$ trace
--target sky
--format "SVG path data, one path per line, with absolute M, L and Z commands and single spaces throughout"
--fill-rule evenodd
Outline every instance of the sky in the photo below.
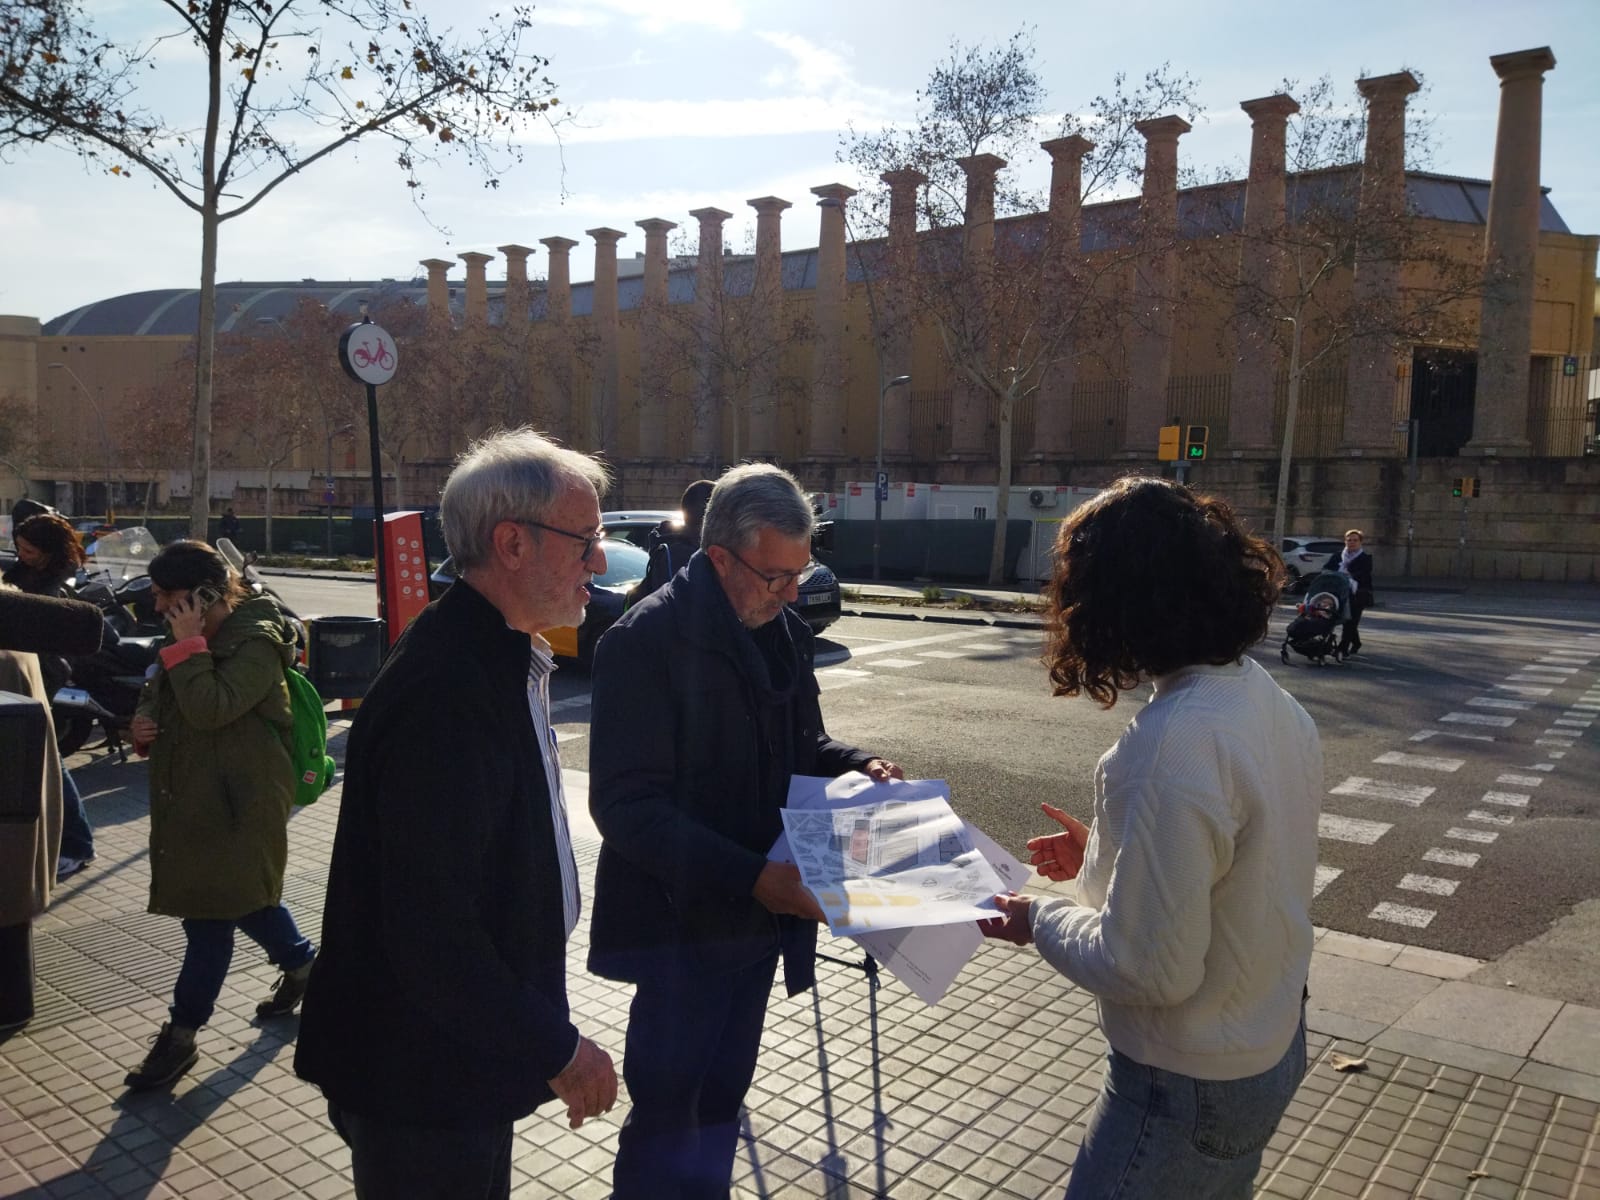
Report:
M 679 221 L 678 238 L 693 239 L 691 209 L 713 206 L 735 213 L 725 240 L 743 250 L 755 226 L 749 198 L 776 195 L 794 202 L 783 223 L 786 249 L 816 245 L 818 218 L 810 188 L 855 179 L 835 157 L 842 134 L 910 121 L 918 88 L 951 43 L 993 43 L 1030 28 L 1053 112 L 1080 111 L 1123 70 L 1133 77 L 1166 63 L 1197 78 L 1203 117 L 1180 144 L 1181 161 L 1205 174 L 1246 162 L 1250 125 L 1237 103 L 1328 74 L 1343 87 L 1362 75 L 1413 69 L 1428 81 L 1422 103 L 1435 120 L 1433 170 L 1486 179 L 1491 174 L 1499 87 L 1489 55 L 1549 45 L 1558 63 L 1544 85 L 1543 183 L 1574 233 L 1600 233 L 1600 91 L 1591 83 L 1600 52 L 1600 4 L 1593 0 L 1356 0 L 1318 5 L 1236 0 L 1038 0 L 805 0 L 560 0 L 534 8 L 535 39 L 568 117 L 557 146 L 547 130 L 529 134 L 522 160 L 490 191 L 461 159 L 426 172 L 426 212 L 414 206 L 386 147 L 355 150 L 317 164 L 221 230 L 219 280 L 411 278 L 419 261 L 559 235 L 575 238 L 573 279 L 592 277 L 591 227 L 627 230 L 618 252 L 625 258 L 643 250 L 642 218 Z M 118 178 L 58 148 L 8 152 L 0 165 L 0 312 L 49 320 L 91 301 L 143 290 L 197 286 L 199 267 L 199 219 L 146 177 Z M 169 41 L 148 86 L 148 107 L 198 125 L 198 56 Z M 159 0 L 83 0 L 101 30 L 117 40 L 164 31 Z M 486 0 L 414 0 L 440 24 L 473 25 L 495 10 Z M 1044 182 L 1043 155 L 1019 168 L 1025 181 Z M 539 247 L 532 273 L 543 276 L 546 256 Z M 489 278 L 504 275 L 497 255 Z

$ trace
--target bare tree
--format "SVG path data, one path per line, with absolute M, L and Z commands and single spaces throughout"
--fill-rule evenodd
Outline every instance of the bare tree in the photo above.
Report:
M 1031 31 L 1024 29 L 1001 46 L 984 49 L 954 44 L 919 95 L 918 116 L 911 129 L 849 134 L 839 154 L 868 180 L 909 167 L 928 177 L 919 194 L 919 245 L 906 320 L 934 328 L 951 372 L 974 400 L 993 404 L 998 441 L 995 527 L 988 582 L 1003 583 L 1012 467 L 1012 430 L 1018 402 L 1038 391 L 1052 365 L 1088 335 L 1138 317 L 1127 309 L 1126 289 L 1114 285 L 1143 246 L 1133 221 L 1114 238 L 1114 248 L 1089 256 L 1081 252 L 1076 219 L 1058 222 L 1039 215 L 998 225 L 1005 217 L 1037 211 L 1042 198 L 1007 184 L 997 169 L 1039 156 L 1041 131 L 1058 138 L 1083 137 L 1091 142 L 1074 208 L 1095 195 L 1133 187 L 1144 169 L 1138 123 L 1173 112 L 1195 113 L 1195 81 L 1164 66 L 1133 82 L 1118 73 L 1110 91 L 1094 98 L 1083 113 L 1051 118 L 1045 108 L 1046 92 L 1035 68 Z M 869 187 L 860 204 L 867 231 L 887 230 L 888 188 Z M 891 335 L 887 307 L 872 304 L 880 356 Z
M 78 0 L 23 0 L 7 4 L 0 27 L 5 59 L 0 75 L 0 152 L 47 142 L 71 147 L 89 164 L 125 178 L 142 172 L 200 218 L 201 230 L 200 289 L 194 390 L 192 535 L 205 536 L 209 507 L 217 256 L 221 223 L 246 213 L 295 175 L 364 139 L 388 141 L 407 186 L 421 202 L 420 168 L 448 150 L 465 156 L 490 186 L 521 153 L 515 135 L 531 119 L 549 120 L 556 101 L 541 58 L 522 47 L 531 27 L 531 11 L 520 7 L 464 38 L 434 28 L 415 0 L 164 0 L 170 27 L 139 42 L 117 42 L 98 33 Z M 206 74 L 204 116 L 156 113 L 144 106 L 155 79 L 181 49 L 194 53 Z
M 11 394 L 0 396 L 0 464 L 9 469 L 18 479 L 24 496 L 28 494 L 29 482 L 25 467 L 32 454 L 34 442 L 33 412 L 24 398 Z

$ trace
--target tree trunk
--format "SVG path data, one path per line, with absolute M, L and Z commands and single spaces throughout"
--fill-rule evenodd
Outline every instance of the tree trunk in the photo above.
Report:
M 1297 415 L 1301 369 L 1301 323 L 1297 316 L 1293 321 L 1292 341 L 1288 383 L 1284 435 L 1280 456 L 1278 486 L 1272 534 L 1276 549 L 1281 551 L 1286 532 L 1286 507 Z
M 987 584 L 992 587 L 1002 586 L 1006 581 L 1005 577 L 1008 512 L 1013 468 L 1012 431 L 1015 396 L 1015 386 L 1005 389 L 999 398 L 998 429 L 998 474 L 994 532 Z
M 269 462 L 266 471 L 265 519 L 264 523 L 265 553 L 270 554 L 274 553 L 273 530 L 273 490 L 274 466 Z
M 215 337 L 216 278 L 220 214 L 221 182 L 217 177 L 217 144 L 223 98 L 222 77 L 222 42 L 226 29 L 226 3 L 213 0 L 209 11 L 207 31 L 208 81 L 208 104 L 203 147 L 202 252 L 199 295 L 192 444 L 192 461 L 190 538 L 205 541 L 209 534 L 210 496 L 211 415 Z

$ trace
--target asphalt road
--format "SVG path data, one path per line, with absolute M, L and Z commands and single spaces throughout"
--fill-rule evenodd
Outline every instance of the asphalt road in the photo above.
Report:
M 1301 659 L 1278 661 L 1285 609 L 1255 657 L 1310 711 L 1323 736 L 1326 770 L 1316 922 L 1334 929 L 1488 959 L 1543 934 L 1581 902 L 1600 898 L 1600 734 L 1590 723 L 1600 717 L 1600 599 L 1574 596 L 1536 606 L 1510 598 L 1390 592 L 1363 620 L 1363 654 L 1346 664 L 1316 667 Z M 1104 711 L 1085 699 L 1052 699 L 1039 658 L 1041 636 L 1024 630 L 889 619 L 887 615 L 843 618 L 818 646 L 824 711 L 831 733 L 903 762 L 909 774 L 949 780 L 957 809 L 1013 852 L 1047 826 L 1036 809 L 1044 799 L 1086 818 L 1091 810 L 1093 765 L 1144 699 L 1143 688 Z M 578 670 L 563 670 L 554 689 L 564 766 L 587 768 L 588 681 Z M 300 579 L 272 581 L 301 612 L 372 612 L 372 585 Z

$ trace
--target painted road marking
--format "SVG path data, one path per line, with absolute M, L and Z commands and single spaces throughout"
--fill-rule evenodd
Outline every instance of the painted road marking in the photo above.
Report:
M 1395 784 L 1363 777 L 1352 776 L 1329 791 L 1335 795 L 1348 795 L 1399 802 L 1413 807 L 1420 806 L 1437 790 L 1433 786 Z
M 1476 734 L 1447 730 L 1424 730 L 1412 735 L 1408 740 L 1417 742 L 1424 741 L 1437 736 L 1449 737 L 1464 740 L 1469 740 L 1494 743 L 1495 739 L 1492 735 Z
M 1525 669 L 1533 672 L 1567 676 L 1577 673 L 1578 668 L 1570 666 L 1549 666 L 1545 667 L 1530 667 Z
M 1454 827 L 1447 830 L 1445 836 L 1450 839 L 1483 844 L 1493 843 L 1499 836 L 1498 832 L 1471 829 L 1459 827 Z
M 1416 755 L 1391 750 L 1371 761 L 1377 764 L 1412 767 L 1417 769 L 1444 772 L 1456 772 L 1466 760 Z
M 1435 895 L 1450 896 L 1454 894 L 1461 881 L 1425 875 L 1407 873 L 1396 886 L 1404 890 L 1421 892 Z
M 551 713 L 561 712 L 589 706 L 591 698 L 588 694 L 576 696 L 552 702 L 550 708 Z
M 1565 757 L 1566 749 L 1552 749 L 1546 751 L 1548 757 L 1559 760 Z
M 1498 716 L 1478 713 L 1452 712 L 1438 718 L 1440 722 L 1466 724 L 1500 728 L 1507 728 L 1514 724 L 1517 718 Z
M 1313 896 L 1317 896 L 1331 883 L 1343 873 L 1342 869 L 1329 867 L 1318 864 L 1315 869 Z
M 1396 904 L 1385 901 L 1376 906 L 1368 915 L 1371 919 L 1418 928 L 1426 928 L 1436 915 L 1434 911 Z
M 985 653 L 1002 654 L 1009 652 L 1009 647 L 1005 643 L 989 642 L 980 642 L 963 645 L 961 649 L 970 653 Z
M 1547 763 L 1539 763 L 1530 765 L 1527 769 L 1549 772 L 1554 770 L 1553 764 Z
M 1475 697 L 1467 700 L 1465 704 L 1469 706 L 1511 710 L 1527 710 L 1533 706 L 1534 701 L 1494 697 Z
M 1520 786 L 1534 787 L 1542 785 L 1543 776 L 1537 775 L 1530 775 L 1507 772 L 1496 777 L 1495 782 Z
M 1504 826 L 1512 825 L 1516 819 L 1512 816 L 1507 814 L 1498 814 L 1476 809 L 1469 812 L 1467 819 L 1483 823 Z
M 1574 727 L 1584 729 L 1591 727 L 1594 723 L 1592 719 L 1578 719 L 1568 716 L 1564 716 L 1555 720 L 1554 725 L 1560 726 Z
M 1539 683 L 1564 684 L 1569 682 L 1565 677 L 1551 674 L 1530 672 L 1519 672 L 1506 677 L 1507 682 L 1524 683 Z
M 1510 807 L 1526 808 L 1530 800 L 1530 795 L 1523 793 L 1496 791 L 1487 791 L 1481 797 L 1482 802 Z
M 871 678 L 872 672 L 864 670 L 841 667 L 831 667 L 825 670 L 817 672 L 819 677 L 824 677 L 842 679 L 854 679 Z
M 899 669 L 924 666 L 924 662 L 919 659 L 884 658 L 876 660 L 873 664 L 875 668 L 879 667 Z
M 1319 837 L 1345 842 L 1366 845 L 1374 844 L 1392 828 L 1391 824 L 1321 813 L 1319 817 Z
M 1554 689 L 1500 683 L 1492 685 L 1494 689 L 1509 691 L 1523 696 L 1542 697 L 1549 696 Z
M 921 646 L 933 645 L 961 640 L 970 641 L 975 635 L 971 629 L 961 631 L 945 633 L 866 646 L 854 649 L 850 657 L 856 658 L 912 649 Z
M 1594 656 L 1584 651 L 1554 651 L 1536 661 L 1544 663 L 1575 663 L 1580 666 L 1586 665 L 1593 660 Z
M 1427 851 L 1423 856 L 1424 861 L 1439 863 L 1445 865 L 1472 868 L 1477 864 L 1481 856 L 1476 853 L 1435 847 Z
M 966 652 L 957 650 L 934 650 L 918 651 L 919 657 L 924 658 L 947 660 L 952 659 L 958 659 L 967 657 Z
M 1575 740 L 1581 737 L 1581 733 L 1570 728 L 1550 727 L 1543 730 L 1543 736 L 1553 738 L 1571 739 Z

